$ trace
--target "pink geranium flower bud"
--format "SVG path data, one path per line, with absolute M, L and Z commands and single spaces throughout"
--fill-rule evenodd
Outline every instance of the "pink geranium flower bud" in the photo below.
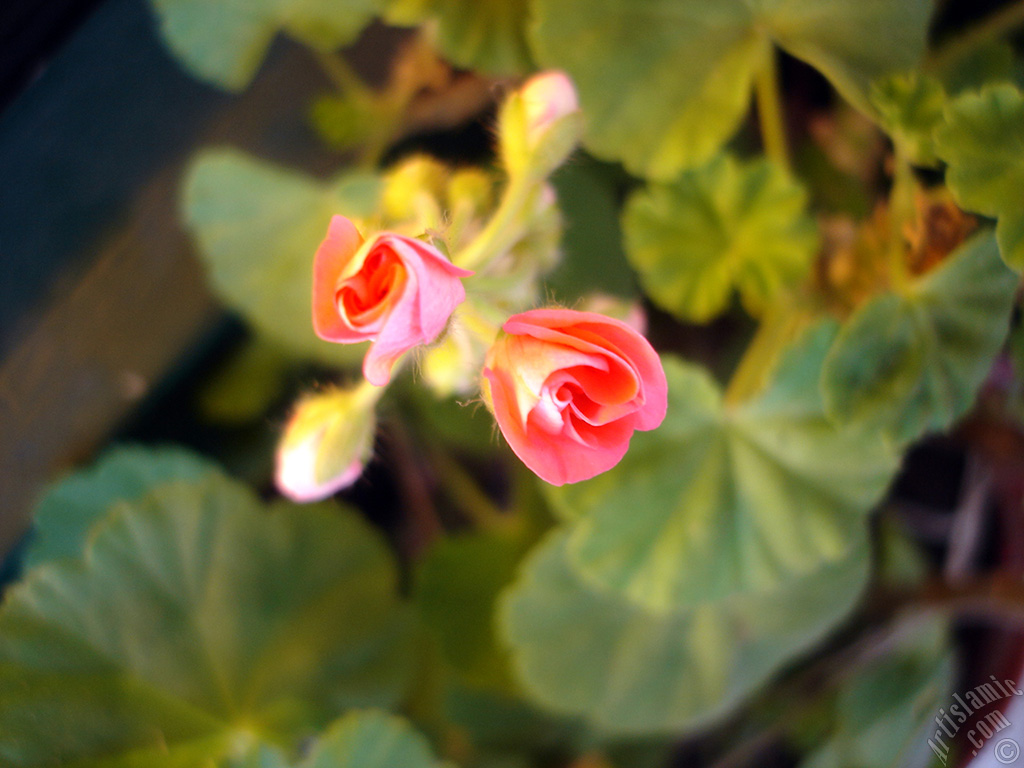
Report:
M 302 503 L 323 499 L 352 484 L 359 478 L 372 452 L 376 424 L 375 405 L 382 391 L 365 382 L 352 389 L 332 388 L 301 398 L 285 428 L 276 453 L 275 482 L 281 493 L 294 501 Z
M 507 442 L 523 462 L 542 479 L 556 486 L 585 480 L 612 468 L 625 454 L 634 430 L 652 430 L 662 423 L 667 409 L 667 381 L 658 355 L 644 337 L 626 323 L 599 314 L 562 309 L 539 309 L 515 315 L 504 324 L 503 332 L 489 350 L 483 372 L 483 393 Z
M 329 341 L 344 343 L 373 342 L 364 360 L 363 373 L 367 380 L 378 387 L 389 383 L 392 366 L 403 353 L 419 345 L 433 342 L 443 330 L 456 306 L 466 298 L 461 279 L 473 273 L 455 266 L 439 251 L 423 241 L 393 233 L 379 233 L 365 242 L 350 220 L 342 216 L 333 216 L 326 238 L 315 255 L 313 286 L 313 327 L 318 336 Z
M 525 83 L 521 91 L 525 107 L 528 139 L 531 144 L 537 144 L 551 125 L 562 118 L 579 111 L 579 103 L 575 88 L 569 77 L 561 71 L 548 71 L 535 76 Z

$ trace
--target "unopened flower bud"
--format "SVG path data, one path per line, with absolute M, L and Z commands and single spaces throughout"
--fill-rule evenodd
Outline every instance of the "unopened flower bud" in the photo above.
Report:
M 582 118 L 575 89 L 570 79 L 563 72 L 553 71 L 539 74 L 527 81 L 520 90 L 509 97 L 502 109 L 500 124 L 502 155 L 509 174 L 527 173 L 542 178 L 553 172 L 574 150 L 582 135 Z
M 525 107 L 527 136 L 531 144 L 536 145 L 543 141 L 546 133 L 556 121 L 579 111 L 579 102 L 574 86 L 567 75 L 559 71 L 550 71 L 538 75 L 532 78 L 522 87 L 521 92 Z
M 309 502 L 323 499 L 352 484 L 358 479 L 371 455 L 376 427 L 375 406 L 381 390 L 365 383 L 351 389 L 334 388 L 308 396 L 299 401 L 277 448 L 275 480 L 280 493 L 297 502 Z

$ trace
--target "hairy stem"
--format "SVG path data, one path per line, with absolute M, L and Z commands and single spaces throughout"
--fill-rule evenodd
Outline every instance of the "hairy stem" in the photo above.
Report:
M 498 208 L 485 227 L 463 250 L 455 255 L 453 262 L 459 266 L 468 269 L 477 269 L 489 260 L 511 248 L 522 237 L 523 231 L 522 222 L 526 219 L 530 208 L 534 205 L 539 187 L 527 174 L 519 174 L 510 179 Z

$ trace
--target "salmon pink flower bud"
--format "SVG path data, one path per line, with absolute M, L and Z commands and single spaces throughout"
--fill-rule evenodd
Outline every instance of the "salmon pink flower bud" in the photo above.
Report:
M 351 221 L 342 216 L 333 216 L 326 238 L 315 255 L 313 285 L 313 324 L 316 334 L 325 340 L 342 343 L 372 342 L 364 361 L 363 374 L 376 387 L 388 384 L 392 367 L 402 354 L 419 345 L 433 342 L 443 331 L 455 307 L 466 298 L 461 279 L 474 273 L 455 266 L 435 248 L 422 241 L 394 233 L 379 233 L 365 242 Z
M 382 391 L 365 382 L 352 389 L 332 388 L 303 398 L 297 405 L 285 429 L 276 454 L 275 482 L 281 493 L 294 501 L 302 503 L 323 499 L 352 484 L 359 478 L 371 454 L 376 427 L 375 406 Z
M 499 117 L 499 131 L 503 163 L 511 176 L 525 174 L 535 180 L 542 179 L 554 171 L 574 150 L 582 135 L 583 123 L 576 91 L 568 76 L 557 70 L 536 75 L 526 82 L 520 90 L 510 95 L 502 107 Z
M 579 102 L 573 83 L 567 75 L 560 71 L 550 71 L 534 76 L 524 85 L 521 92 L 525 108 L 528 140 L 534 145 L 538 144 L 552 124 L 564 117 L 579 111 Z
M 482 392 L 512 450 L 535 474 L 553 485 L 578 482 L 602 473 L 618 463 L 628 448 L 634 430 L 652 430 L 662 423 L 667 409 L 667 385 L 664 371 L 657 353 L 643 336 L 624 322 L 595 313 L 561 309 L 538 309 L 512 316 L 487 354 L 483 373 Z

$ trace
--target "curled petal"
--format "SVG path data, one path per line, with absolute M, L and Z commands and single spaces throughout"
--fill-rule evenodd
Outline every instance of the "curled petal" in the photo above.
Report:
M 445 256 L 427 243 L 395 233 L 380 233 L 364 243 L 350 220 L 335 215 L 324 241 L 317 252 L 314 264 L 313 322 L 316 333 L 326 340 L 342 343 L 372 342 L 364 362 L 364 375 L 373 385 L 384 386 L 389 382 L 392 367 L 401 355 L 418 345 L 431 343 L 441 334 L 456 306 L 466 298 L 461 279 L 472 274 L 451 264 Z
M 667 405 L 667 386 L 660 360 L 647 340 L 626 323 L 594 313 L 560 309 L 526 311 L 509 319 L 503 327 L 504 332 L 489 350 L 484 370 L 484 394 L 509 445 L 525 464 L 543 479 L 555 485 L 585 480 L 614 466 L 626 452 L 633 431 L 653 429 L 663 421 Z

